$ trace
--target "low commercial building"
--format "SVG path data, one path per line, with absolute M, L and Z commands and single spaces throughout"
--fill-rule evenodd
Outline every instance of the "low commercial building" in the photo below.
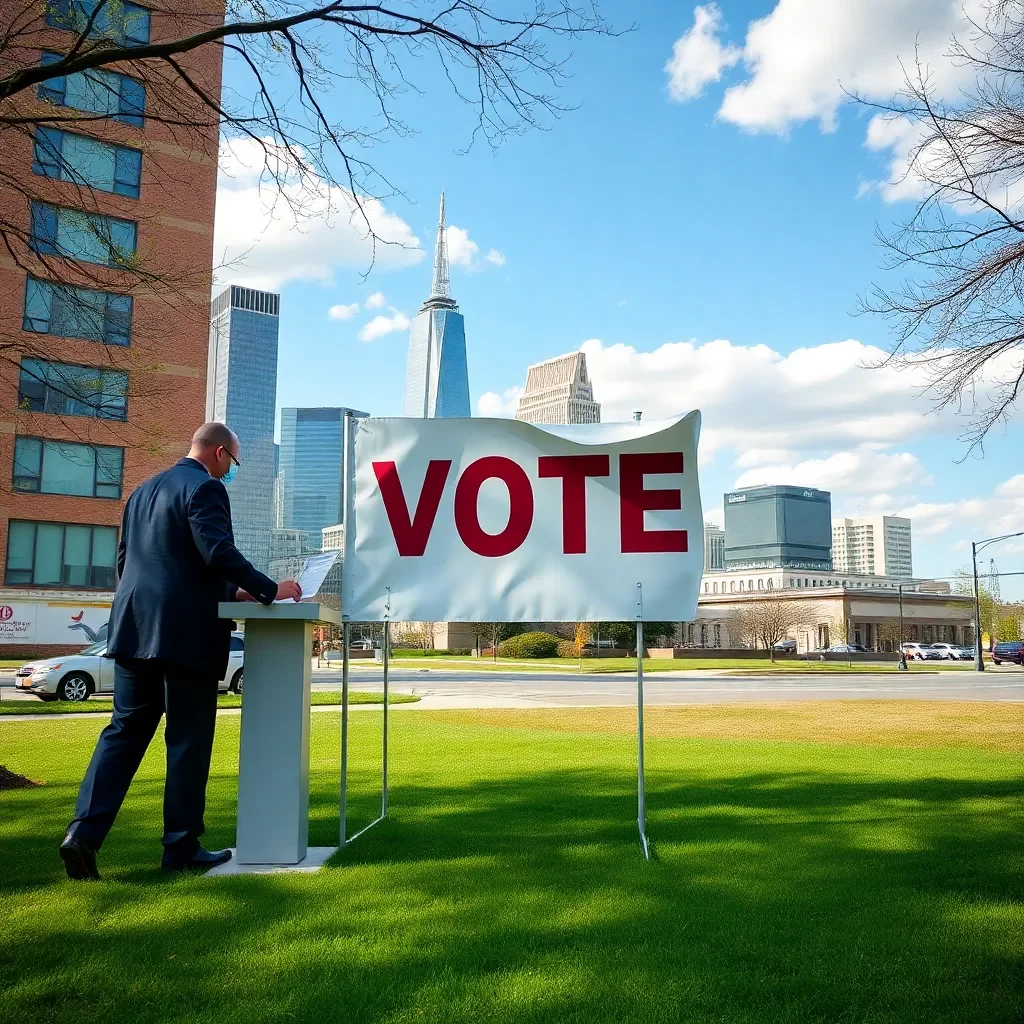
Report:
M 800 587 L 786 575 L 784 587 L 778 577 L 722 573 L 703 578 L 696 619 L 680 625 L 679 640 L 683 647 L 740 649 L 752 646 L 747 631 L 752 605 L 766 598 L 786 602 L 782 616 L 788 621 L 787 636 L 797 641 L 797 651 L 804 652 L 842 643 L 859 644 L 873 650 L 896 651 L 900 641 L 929 643 L 942 641 L 969 646 L 974 643 L 972 597 L 950 593 L 948 584 L 925 581 L 895 581 L 885 577 L 857 577 L 828 574 L 800 577 Z

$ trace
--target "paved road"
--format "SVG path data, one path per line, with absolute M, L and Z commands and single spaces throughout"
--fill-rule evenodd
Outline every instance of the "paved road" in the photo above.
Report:
M 840 699 L 929 699 L 1024 702 L 1024 671 L 988 672 L 979 678 L 973 673 L 941 673 L 906 676 L 888 675 L 835 675 L 735 676 L 713 671 L 647 674 L 644 684 L 647 705 L 696 704 L 729 702 Z M 390 684 L 396 692 L 414 692 L 424 700 L 408 707 L 551 707 L 632 705 L 637 697 L 634 677 L 602 674 L 526 673 L 505 674 L 402 669 L 391 672 Z M 351 685 L 360 690 L 377 690 L 383 685 L 380 669 L 362 669 L 352 672 Z M 318 671 L 314 673 L 314 689 L 333 689 L 340 686 L 340 672 Z
M 647 706 L 843 699 L 904 699 L 1024 702 L 1024 670 L 1002 668 L 978 676 L 971 672 L 915 674 L 909 676 L 801 674 L 762 676 L 724 675 L 721 670 L 648 674 L 645 678 L 645 701 Z M 394 692 L 414 693 L 422 698 L 417 703 L 394 706 L 394 710 L 425 710 L 441 708 L 630 706 L 636 702 L 636 680 L 628 675 L 576 674 L 549 672 L 496 673 L 402 668 L 391 672 L 390 684 Z M 354 669 L 351 681 L 352 689 L 378 691 L 383 687 L 380 667 Z M 319 690 L 340 689 L 341 672 L 326 669 L 313 672 L 313 688 Z M 37 699 L 6 689 L 2 699 Z M 24 720 L 26 716 L 0 716 L 0 722 Z M 373 704 L 353 707 L 370 711 Z

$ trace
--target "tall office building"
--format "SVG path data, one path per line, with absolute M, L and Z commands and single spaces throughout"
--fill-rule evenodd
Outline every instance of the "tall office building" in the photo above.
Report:
M 0 401 L 5 411 L 0 443 L 0 602 L 5 612 L 0 646 L 15 654 L 19 645 L 55 654 L 80 648 L 89 636 L 84 623 L 102 624 L 115 583 L 115 559 L 124 501 L 138 483 L 178 461 L 204 416 L 218 144 L 217 121 L 202 117 L 185 133 L 176 125 L 190 101 L 178 90 L 168 111 L 170 90 L 149 88 L 146 62 L 125 61 L 114 67 L 53 75 L 5 100 L 5 115 L 39 120 L 6 132 L 0 204 L 13 227 L 4 234 L 10 249 L 0 261 Z M 167 2 L 155 13 L 133 3 L 98 5 L 93 1 L 23 5 L 3 59 L 5 76 L 52 66 L 72 51 L 89 52 L 108 43 L 141 48 L 210 29 L 223 22 L 223 4 Z M 222 47 L 213 43 L 180 54 L 182 70 L 216 100 L 220 93 Z M 4 25 L 11 28 L 16 7 L 5 7 Z
M 238 435 L 242 462 L 233 480 L 227 486 L 231 500 L 233 529 L 237 546 L 262 573 L 268 570 L 270 555 L 270 537 L 274 524 L 274 431 L 278 350 L 279 295 L 234 285 L 222 292 L 211 305 L 207 384 L 207 419 L 224 422 Z
M 594 401 L 592 385 L 587 374 L 586 359 L 584 352 L 576 352 L 548 360 L 528 367 L 526 388 L 519 402 L 515 416 L 517 420 L 538 424 L 574 424 L 601 423 L 600 404 Z
M 467 417 L 471 416 L 464 325 L 464 319 L 450 293 L 449 273 L 445 227 L 445 206 L 442 192 L 435 252 L 431 294 L 421 307 L 411 326 L 408 356 L 404 416 L 420 418 Z
M 792 486 L 761 486 L 734 491 L 724 495 L 725 515 L 725 570 L 784 567 L 827 570 L 832 569 L 831 500 L 829 492 Z
M 836 572 L 883 575 L 908 578 L 912 576 L 911 519 L 894 516 L 877 515 L 865 517 L 835 519 L 832 523 L 832 549 L 833 565 Z
M 344 426 L 345 416 L 366 417 L 368 413 L 341 407 L 322 408 L 286 408 L 281 410 L 281 425 L 279 467 L 279 481 L 282 527 L 306 531 L 311 549 L 321 550 L 323 530 L 344 521 L 342 498 L 342 469 Z
M 704 566 L 705 572 L 714 571 L 722 571 L 725 567 L 725 552 L 726 536 L 725 531 L 712 523 L 706 522 L 704 526 Z

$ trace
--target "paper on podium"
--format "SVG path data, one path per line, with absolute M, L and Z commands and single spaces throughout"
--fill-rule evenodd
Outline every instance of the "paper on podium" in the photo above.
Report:
M 314 597 L 319 593 L 320 588 L 340 554 L 339 550 L 311 555 L 305 562 L 297 581 L 301 589 L 303 600 Z M 292 599 L 279 599 L 274 603 L 284 603 Z

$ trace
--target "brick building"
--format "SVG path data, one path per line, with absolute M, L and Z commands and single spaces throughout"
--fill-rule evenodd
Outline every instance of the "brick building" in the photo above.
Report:
M 58 118 L 29 130 L 3 132 L 5 170 L 12 176 L 0 185 L 0 209 L 24 236 L 17 258 L 0 248 L 0 606 L 0 652 L 62 652 L 78 648 L 101 629 L 112 594 L 117 536 L 125 499 L 142 480 L 180 458 L 205 411 L 218 132 L 215 121 L 184 127 L 159 120 L 173 103 L 175 121 L 188 112 L 180 93 L 156 70 L 131 65 L 52 78 L 12 101 L 19 110 Z M 223 4 L 177 6 L 174 0 L 158 13 L 125 1 L 97 20 L 94 29 L 131 46 L 175 38 L 221 22 Z M 96 0 L 56 0 L 44 7 L 0 60 L 51 63 L 69 50 Z M 183 69 L 215 97 L 220 93 L 221 49 L 204 47 L 179 56 Z

